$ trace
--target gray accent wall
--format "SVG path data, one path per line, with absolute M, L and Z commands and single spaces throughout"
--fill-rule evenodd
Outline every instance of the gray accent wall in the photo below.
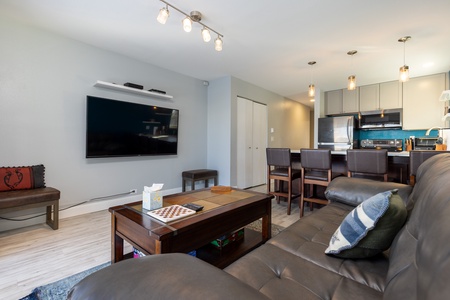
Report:
M 209 168 L 218 170 L 220 185 L 236 185 L 236 97 L 240 96 L 268 105 L 269 117 L 269 127 L 275 127 L 274 142 L 268 135 L 269 146 L 299 148 L 309 146 L 309 109 L 299 103 L 233 77 L 223 77 L 210 82 L 209 86 L 204 85 L 204 81 L 132 59 L 119 54 L 107 51 L 8 19 L 0 19 L 0 26 L 0 66 L 0 166 L 21 166 L 44 164 L 46 168 L 46 184 L 61 191 L 60 207 L 62 208 L 98 197 L 127 193 L 132 189 L 138 190 L 132 201 L 139 199 L 144 186 L 162 182 L 167 193 L 181 192 L 181 171 L 190 169 Z M 86 95 L 180 109 L 178 155 L 169 156 L 85 159 Z M 173 96 L 173 100 L 161 100 L 92 86 L 99 80 L 120 84 L 131 82 L 144 85 L 146 89 L 154 88 L 165 91 Z M 24 222 L 15 222 L 0 220 L 0 231 L 45 222 L 42 217 Z M 20 218 L 34 213 L 25 211 L 7 215 Z M 126 196 L 116 196 L 124 198 L 123 203 L 130 202 Z M 80 209 L 76 214 L 90 211 Z
M 151 65 L 47 32 L 2 18 L 0 22 L 0 39 L 2 43 L 0 50 L 0 166 L 20 166 L 44 164 L 46 168 L 46 184 L 61 191 L 60 207 L 65 207 L 94 198 L 129 192 L 134 187 L 141 194 L 144 186 L 163 182 L 166 190 L 181 190 L 181 171 L 207 167 L 207 86 L 200 80 Z M 146 157 L 85 159 L 86 95 L 90 95 L 119 100 L 180 109 L 178 155 Z M 116 83 L 132 82 L 144 85 L 147 89 L 154 88 L 165 91 L 173 96 L 173 100 L 160 100 L 132 94 L 104 89 L 92 86 L 98 80 Z M 0 231 L 13 226 L 12 222 L 0 221 Z M 30 221 L 25 224 L 35 223 L 41 220 Z

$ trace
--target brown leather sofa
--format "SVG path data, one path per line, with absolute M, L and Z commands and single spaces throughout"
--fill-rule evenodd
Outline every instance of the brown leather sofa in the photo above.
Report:
M 113 265 L 90 275 L 74 287 L 69 295 L 69 299 L 281 299 L 425 299 L 450 299 L 450 154 L 442 154 L 431 157 L 418 168 L 415 187 L 386 182 L 372 182 L 366 179 L 350 178 L 333 180 L 326 195 L 335 198 L 341 198 L 301 219 L 261 246 L 222 270 L 185 254 L 168 254 L 128 260 Z M 408 219 L 393 241 L 389 250 L 369 259 L 344 259 L 324 254 L 332 235 L 343 219 L 353 208 L 351 203 L 365 200 L 372 195 L 394 187 L 398 188 L 408 210 Z

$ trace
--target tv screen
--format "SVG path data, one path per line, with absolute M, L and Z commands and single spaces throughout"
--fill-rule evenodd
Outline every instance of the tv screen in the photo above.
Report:
M 179 110 L 175 109 L 164 108 L 150 105 L 145 105 L 90 96 L 87 96 L 87 115 L 86 138 L 86 158 L 112 157 L 135 156 L 164 155 L 177 155 L 178 127 Z

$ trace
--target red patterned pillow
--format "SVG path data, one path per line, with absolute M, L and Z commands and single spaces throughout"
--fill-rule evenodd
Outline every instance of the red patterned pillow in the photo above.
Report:
M 0 191 L 6 191 L 38 188 L 45 187 L 45 169 L 44 165 L 33 165 L 35 166 L 12 167 L 4 167 L 0 168 Z

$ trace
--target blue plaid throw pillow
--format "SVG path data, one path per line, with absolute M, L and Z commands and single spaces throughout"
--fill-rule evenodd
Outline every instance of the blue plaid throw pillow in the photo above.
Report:
M 339 254 L 341 251 L 355 247 L 361 239 L 365 237 L 369 231 L 373 229 L 378 221 L 385 213 L 389 207 L 392 191 L 388 191 L 377 194 L 366 200 L 359 205 L 348 214 L 333 235 L 331 239 L 328 247 L 325 251 L 326 254 Z

